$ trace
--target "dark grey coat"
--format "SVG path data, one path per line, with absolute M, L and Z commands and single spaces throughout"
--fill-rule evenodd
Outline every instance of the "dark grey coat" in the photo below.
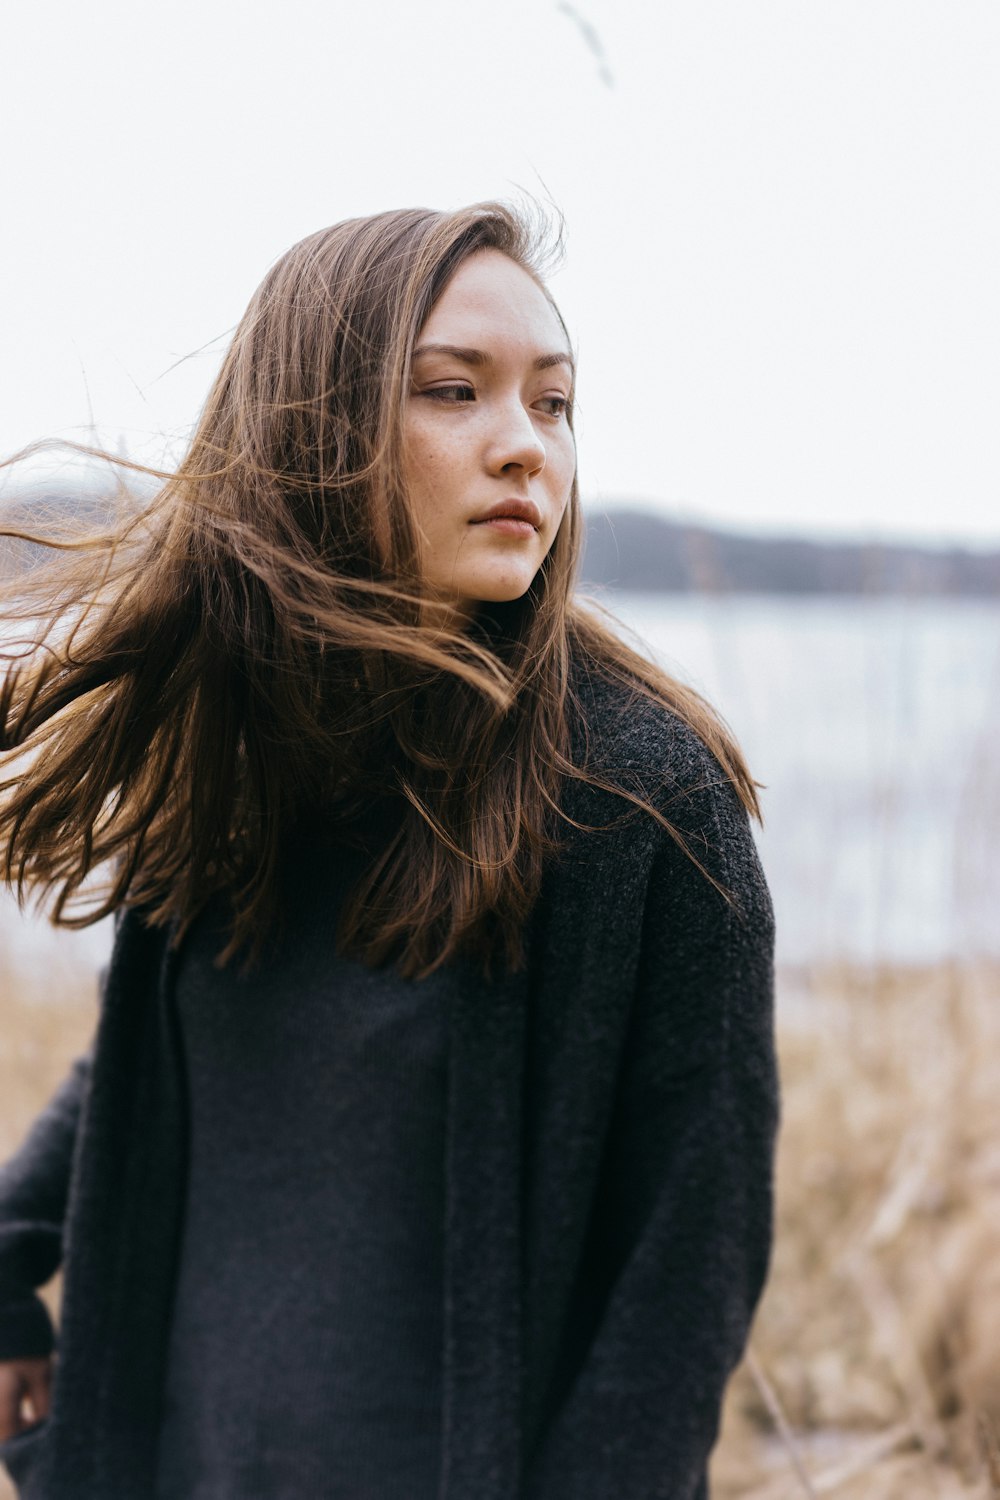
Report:
M 703 1500 L 725 1381 L 742 1352 L 768 1264 L 777 1101 L 772 1023 L 772 910 L 745 817 L 717 764 L 688 730 L 652 705 L 626 706 L 622 691 L 583 680 L 581 690 L 592 765 L 647 793 L 684 833 L 696 858 L 733 896 L 729 904 L 658 824 L 612 795 L 570 783 L 564 804 L 574 817 L 603 831 L 571 830 L 532 917 L 526 970 L 485 982 L 469 967 L 451 1018 L 448 1115 L 442 1500 Z M 41 1353 L 50 1345 L 49 1320 L 32 1290 L 64 1264 L 64 1287 L 52 1415 L 0 1449 L 26 1500 L 149 1500 L 185 1171 L 184 1102 L 166 937 L 129 913 L 120 924 L 91 1062 L 82 1059 L 0 1178 L 0 1358 Z

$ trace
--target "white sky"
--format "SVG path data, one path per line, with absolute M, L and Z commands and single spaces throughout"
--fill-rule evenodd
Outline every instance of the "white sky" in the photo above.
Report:
M 294 0 L 236 5 L 229 0 L 30 0 L 5 14 L 0 179 L 7 226 L 0 245 L 0 453 L 47 435 L 87 436 L 91 420 L 101 441 L 152 459 L 191 424 L 216 366 L 219 344 L 163 373 L 231 328 L 269 263 L 302 234 L 351 214 L 416 203 L 450 206 L 525 189 L 556 201 L 567 219 L 568 260 L 552 284 L 580 350 L 579 426 L 582 491 L 592 502 L 637 499 L 747 527 L 1000 541 L 1000 2 L 983 0 L 580 0 L 575 10 L 551 0 Z M 590 48 L 581 19 L 599 35 L 606 62 Z

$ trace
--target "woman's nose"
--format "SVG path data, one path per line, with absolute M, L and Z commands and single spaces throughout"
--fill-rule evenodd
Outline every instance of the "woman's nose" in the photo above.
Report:
M 498 474 L 514 467 L 530 474 L 543 469 L 545 461 L 545 448 L 529 413 L 519 401 L 498 409 L 490 450 L 490 465 Z

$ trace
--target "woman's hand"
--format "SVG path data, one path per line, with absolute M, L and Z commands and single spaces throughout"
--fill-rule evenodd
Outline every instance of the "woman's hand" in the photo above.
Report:
M 51 1356 L 0 1361 L 0 1441 L 5 1441 L 48 1415 L 50 1403 L 50 1388 L 53 1362 Z M 30 1416 L 25 1416 L 24 1409 L 26 1402 L 30 1408 Z

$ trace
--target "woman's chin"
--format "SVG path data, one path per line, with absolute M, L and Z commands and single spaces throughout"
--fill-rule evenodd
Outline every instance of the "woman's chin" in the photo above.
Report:
M 475 579 L 470 579 L 468 588 L 462 588 L 463 596 L 484 603 L 500 603 L 511 602 L 522 597 L 528 591 L 539 569 L 523 568 L 516 570 L 505 570 L 483 575 Z
M 435 595 L 427 603 L 422 623 L 450 628 L 467 623 L 485 606 L 515 602 L 526 594 L 537 575 L 538 569 L 523 568 L 509 569 L 481 572 L 459 581 L 451 579 L 449 589 L 432 579 L 427 581 Z

